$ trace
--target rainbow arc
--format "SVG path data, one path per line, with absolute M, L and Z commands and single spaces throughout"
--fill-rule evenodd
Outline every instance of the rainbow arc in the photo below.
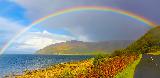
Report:
M 112 12 L 120 14 L 126 16 L 130 18 L 132 18 L 139 21 L 144 23 L 148 25 L 148 26 L 155 27 L 156 25 L 156 24 L 150 21 L 144 17 L 142 16 L 136 15 L 138 14 L 131 13 L 131 12 L 119 9 L 105 6 L 77 6 L 79 7 L 75 7 L 64 9 L 61 10 L 48 15 L 39 19 L 35 21 L 24 29 L 14 36 L 7 44 L 3 46 L 2 50 L 0 52 L 1 55 L 15 40 L 24 33 L 30 29 L 34 26 L 36 26 L 38 24 L 51 18 L 55 18 L 54 17 L 62 15 L 68 13 L 80 11 L 88 11 L 92 10 L 97 11 Z

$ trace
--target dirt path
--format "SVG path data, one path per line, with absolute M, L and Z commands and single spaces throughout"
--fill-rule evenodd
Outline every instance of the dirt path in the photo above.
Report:
M 159 56 L 157 55 L 158 56 L 144 54 L 139 64 L 136 69 L 134 78 L 160 78 L 160 54 Z

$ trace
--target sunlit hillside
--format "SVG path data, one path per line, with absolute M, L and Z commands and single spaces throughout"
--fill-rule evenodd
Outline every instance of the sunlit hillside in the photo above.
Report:
M 103 54 L 109 54 L 113 53 L 113 51 L 117 49 L 121 49 L 125 48 L 134 41 L 130 40 L 115 40 L 111 41 L 97 42 L 86 42 L 73 40 L 71 41 L 70 41 L 59 43 L 54 44 L 46 47 L 38 51 L 37 50 L 37 54 L 51 54 L 58 55 L 56 54 L 61 55 L 88 55 Z

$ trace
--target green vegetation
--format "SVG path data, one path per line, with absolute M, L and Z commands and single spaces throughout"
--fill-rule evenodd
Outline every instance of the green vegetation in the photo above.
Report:
M 147 54 L 154 55 L 160 55 L 160 51 L 156 52 L 147 53 Z
M 93 64 L 95 67 L 96 68 L 100 63 L 101 62 L 102 62 L 108 59 L 109 57 L 110 59 L 110 55 L 106 54 L 105 55 L 103 54 L 98 54 L 100 55 L 96 55 L 96 57 L 94 59 Z
M 154 28 L 150 30 L 148 31 L 150 32 L 148 32 L 143 36 L 135 42 L 129 46 L 126 50 L 126 51 L 131 52 L 144 53 L 148 53 L 152 52 L 150 53 L 160 51 L 160 27 L 155 27 L 157 28 Z
M 140 54 L 138 59 L 131 64 L 128 65 L 124 70 L 117 74 L 115 78 L 134 78 L 135 69 L 136 67 L 139 63 L 142 57 L 142 54 Z

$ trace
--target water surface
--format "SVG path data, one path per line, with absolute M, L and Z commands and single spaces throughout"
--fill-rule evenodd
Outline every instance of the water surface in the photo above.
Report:
M 14 74 L 20 74 L 27 69 L 30 70 L 42 68 L 55 64 L 63 62 L 76 61 L 85 59 L 93 57 L 94 56 L 82 55 L 21 55 L 12 54 L 8 55 L 0 55 L 0 77 L 5 76 L 3 75 Z

